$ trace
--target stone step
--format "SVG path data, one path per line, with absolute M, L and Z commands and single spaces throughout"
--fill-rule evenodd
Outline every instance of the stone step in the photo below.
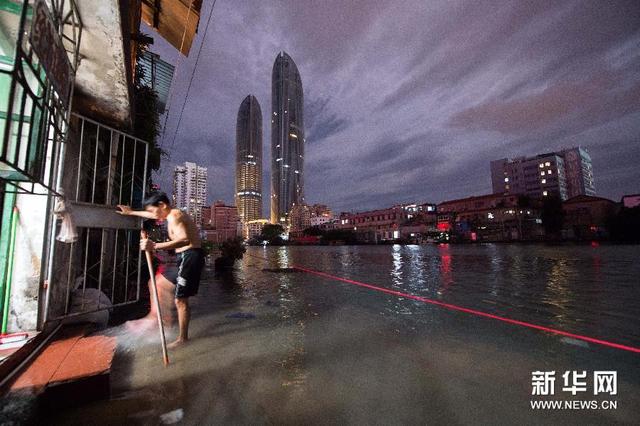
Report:
M 63 330 L 37 357 L 20 375 L 11 386 L 10 392 L 28 392 L 33 394 L 42 395 L 47 403 L 62 404 L 72 404 L 110 397 L 110 372 L 116 348 L 116 338 L 95 333 L 89 334 L 92 328 L 85 326 Z

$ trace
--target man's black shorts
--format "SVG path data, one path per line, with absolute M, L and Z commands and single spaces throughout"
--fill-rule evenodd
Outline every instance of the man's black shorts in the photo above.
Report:
M 177 253 L 177 262 L 175 267 L 171 266 L 165 268 L 161 268 L 159 271 L 166 279 L 175 284 L 175 298 L 183 298 L 192 296 L 197 294 L 201 277 L 201 273 L 205 263 L 205 258 L 204 251 L 200 248 L 192 248 L 183 252 Z

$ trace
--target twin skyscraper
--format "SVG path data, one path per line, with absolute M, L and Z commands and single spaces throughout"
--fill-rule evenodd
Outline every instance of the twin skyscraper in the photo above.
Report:
M 304 203 L 304 150 L 305 138 L 303 112 L 303 89 L 299 72 L 292 58 L 286 52 L 280 52 L 275 61 L 272 72 L 271 151 L 271 196 L 270 201 L 271 223 L 285 224 L 292 206 Z M 236 186 L 235 199 L 240 219 L 245 222 L 262 218 L 262 114 L 260 106 L 255 96 L 249 95 L 242 102 L 238 112 L 236 134 Z

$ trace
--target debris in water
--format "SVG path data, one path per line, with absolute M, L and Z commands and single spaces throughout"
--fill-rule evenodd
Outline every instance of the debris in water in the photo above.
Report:
M 179 422 L 182 420 L 184 413 L 182 408 L 178 408 L 180 409 L 177 409 L 161 415 L 160 420 L 162 424 L 174 424 Z
M 570 344 L 581 347 L 585 348 L 589 347 L 588 343 L 584 341 L 572 338 L 566 337 L 564 337 L 560 339 L 562 343 Z

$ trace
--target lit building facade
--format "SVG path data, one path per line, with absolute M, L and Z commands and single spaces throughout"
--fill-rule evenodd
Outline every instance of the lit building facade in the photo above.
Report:
M 204 229 L 205 238 L 209 241 L 216 243 L 221 243 L 227 240 L 236 238 L 240 233 L 238 210 L 236 206 L 232 206 L 226 205 L 223 201 L 217 200 L 210 208 L 210 220 L 208 229 Z
M 595 195 L 595 187 L 591 159 L 587 151 L 581 147 L 577 147 L 556 152 L 538 155 L 534 157 L 521 157 L 513 159 L 503 159 L 492 161 L 490 166 L 493 192 L 497 194 L 521 194 L 536 198 L 554 195 L 563 200 L 580 195 Z
M 288 216 L 289 222 L 289 233 L 294 236 L 301 235 L 303 234 L 303 231 L 311 226 L 311 221 L 312 213 L 311 209 L 308 205 L 304 204 L 294 204 L 291 209 Z
M 341 213 L 339 217 L 339 228 L 344 229 L 352 230 L 356 233 L 358 240 L 369 242 L 376 242 L 393 240 L 400 238 L 400 227 L 407 219 L 408 212 L 402 205 L 397 205 L 389 208 L 370 211 L 351 213 Z
M 190 162 L 185 162 L 184 166 L 176 166 L 174 170 L 173 191 L 173 203 L 175 207 L 183 210 L 190 215 L 198 226 L 202 226 L 202 208 L 205 206 L 207 194 L 207 168 L 202 167 Z
M 209 206 L 203 206 L 201 210 L 201 224 L 203 228 L 210 227 L 211 227 L 211 207 Z
M 537 198 L 523 204 L 518 194 L 505 195 L 497 193 L 445 201 L 437 205 L 437 230 L 454 233 L 464 240 L 479 241 L 540 240 L 544 234 L 541 218 L 542 198 Z
M 243 235 L 246 239 L 250 239 L 257 236 L 261 235 L 264 225 L 270 222 L 266 219 L 259 219 L 255 220 L 244 222 L 243 231 Z
M 271 212 L 271 222 L 285 224 L 292 205 L 304 203 L 304 149 L 305 139 L 303 115 L 303 91 L 301 79 L 296 65 L 290 56 L 282 51 L 277 57 L 273 66 L 272 77 L 271 151 L 272 155 L 270 208 Z
M 235 200 L 240 220 L 244 222 L 258 219 L 262 217 L 262 115 L 260 106 L 257 100 L 253 95 L 249 95 L 243 101 L 238 111 L 236 133 L 236 185 Z
M 569 199 L 580 195 L 594 196 L 596 193 L 591 158 L 588 152 L 584 148 L 578 147 L 573 148 L 561 151 L 565 164 L 565 170 L 567 185 L 567 195 Z

